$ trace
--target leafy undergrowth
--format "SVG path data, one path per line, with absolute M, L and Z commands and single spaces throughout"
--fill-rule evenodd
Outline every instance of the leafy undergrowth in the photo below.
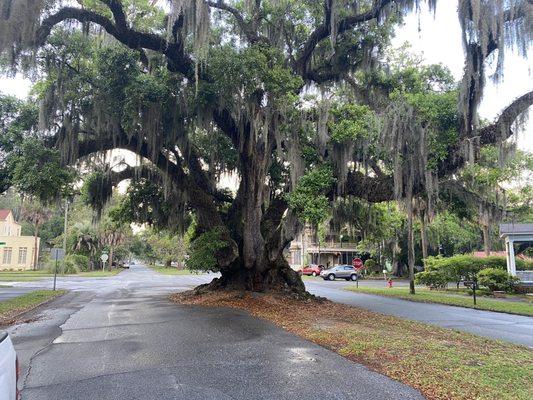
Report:
M 506 400 L 531 399 L 533 394 L 533 350 L 520 346 L 478 337 L 473 335 L 383 315 L 357 308 L 331 302 L 303 301 L 268 295 L 253 296 L 236 292 L 224 292 L 199 295 L 189 292 L 170 296 L 176 303 L 216 307 L 232 307 L 245 310 L 253 315 L 270 321 L 302 337 L 325 347 L 381 373 L 418 389 L 429 399 L 497 399 Z
M 533 316 L 533 304 L 526 299 L 523 301 L 515 297 L 516 301 L 510 301 L 487 298 L 481 296 L 477 298 L 477 305 L 474 306 L 472 296 L 463 295 L 458 292 L 452 293 L 416 288 L 416 295 L 411 295 L 408 288 L 377 288 L 361 287 L 357 288 L 354 286 L 345 289 L 355 292 L 379 295 L 390 297 L 394 297 L 417 302 L 437 303 L 484 310 L 502 312 L 522 315 Z
M 63 290 L 58 290 L 54 291 L 50 290 L 38 290 L 0 302 L 0 325 L 4 325 L 10 323 L 20 314 L 31 310 L 67 292 Z

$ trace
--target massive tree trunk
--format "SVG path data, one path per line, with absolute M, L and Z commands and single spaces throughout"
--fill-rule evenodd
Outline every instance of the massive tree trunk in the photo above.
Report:
M 420 224 L 421 244 L 423 259 L 425 260 L 428 256 L 428 241 L 427 230 L 426 211 L 421 209 L 420 214 Z
M 281 254 L 280 257 L 274 261 L 259 265 L 251 268 L 240 260 L 236 261 L 230 268 L 221 270 L 222 275 L 220 278 L 216 278 L 209 284 L 200 286 L 198 290 L 216 290 L 221 289 L 255 291 L 268 291 L 293 294 L 298 295 L 306 295 L 304 284 L 297 272 L 292 269 Z
M 490 226 L 487 224 L 483 224 L 482 227 L 483 236 L 484 248 L 484 252 L 486 257 L 489 257 L 491 252 L 491 245 L 490 230 Z
M 217 290 L 221 289 L 255 291 L 270 291 L 288 293 L 306 296 L 305 287 L 298 273 L 291 268 L 283 253 L 285 246 L 279 242 L 279 227 L 266 220 L 264 214 L 255 229 L 248 229 L 240 244 L 238 257 L 230 264 L 226 266 L 219 266 L 222 277 L 214 279 L 210 284 L 200 286 L 198 290 Z M 221 254 L 224 261 L 226 249 L 222 249 Z M 249 248 L 245 251 L 245 246 L 250 246 L 254 245 L 252 252 Z M 244 215 L 254 212 L 249 210 L 243 210 Z
M 112 244 L 110 245 L 109 258 L 109 271 L 111 271 L 113 267 L 114 255 L 114 245 Z
M 408 260 L 409 282 L 410 294 L 415 294 L 414 271 L 415 258 L 414 243 L 413 213 L 408 211 Z

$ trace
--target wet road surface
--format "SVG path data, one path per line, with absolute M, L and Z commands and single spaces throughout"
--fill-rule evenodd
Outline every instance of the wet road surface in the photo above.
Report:
M 169 293 L 187 289 L 211 278 L 207 276 L 163 276 L 139 265 L 114 277 L 97 279 L 70 278 L 61 280 L 60 287 L 69 288 L 72 292 L 54 301 L 42 310 L 35 312 L 36 321 L 9 328 L 22 364 L 23 374 L 22 400 L 68 400 L 103 399 L 109 400 L 226 399 L 422 399 L 421 395 L 413 389 L 349 361 L 332 352 L 297 337 L 267 322 L 254 318 L 243 312 L 229 309 L 210 309 L 172 304 L 167 298 Z

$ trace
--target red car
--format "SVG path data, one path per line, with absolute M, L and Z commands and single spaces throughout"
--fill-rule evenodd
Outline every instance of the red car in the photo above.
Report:
M 314 276 L 319 276 L 321 271 L 324 267 L 325 266 L 319 265 L 310 265 L 301 269 L 299 272 L 301 275 Z

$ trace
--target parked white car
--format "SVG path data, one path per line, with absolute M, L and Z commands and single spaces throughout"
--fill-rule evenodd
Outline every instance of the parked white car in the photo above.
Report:
M 0 331 L 0 400 L 17 400 L 19 397 L 17 386 L 19 371 L 18 361 L 14 347 L 8 334 Z

